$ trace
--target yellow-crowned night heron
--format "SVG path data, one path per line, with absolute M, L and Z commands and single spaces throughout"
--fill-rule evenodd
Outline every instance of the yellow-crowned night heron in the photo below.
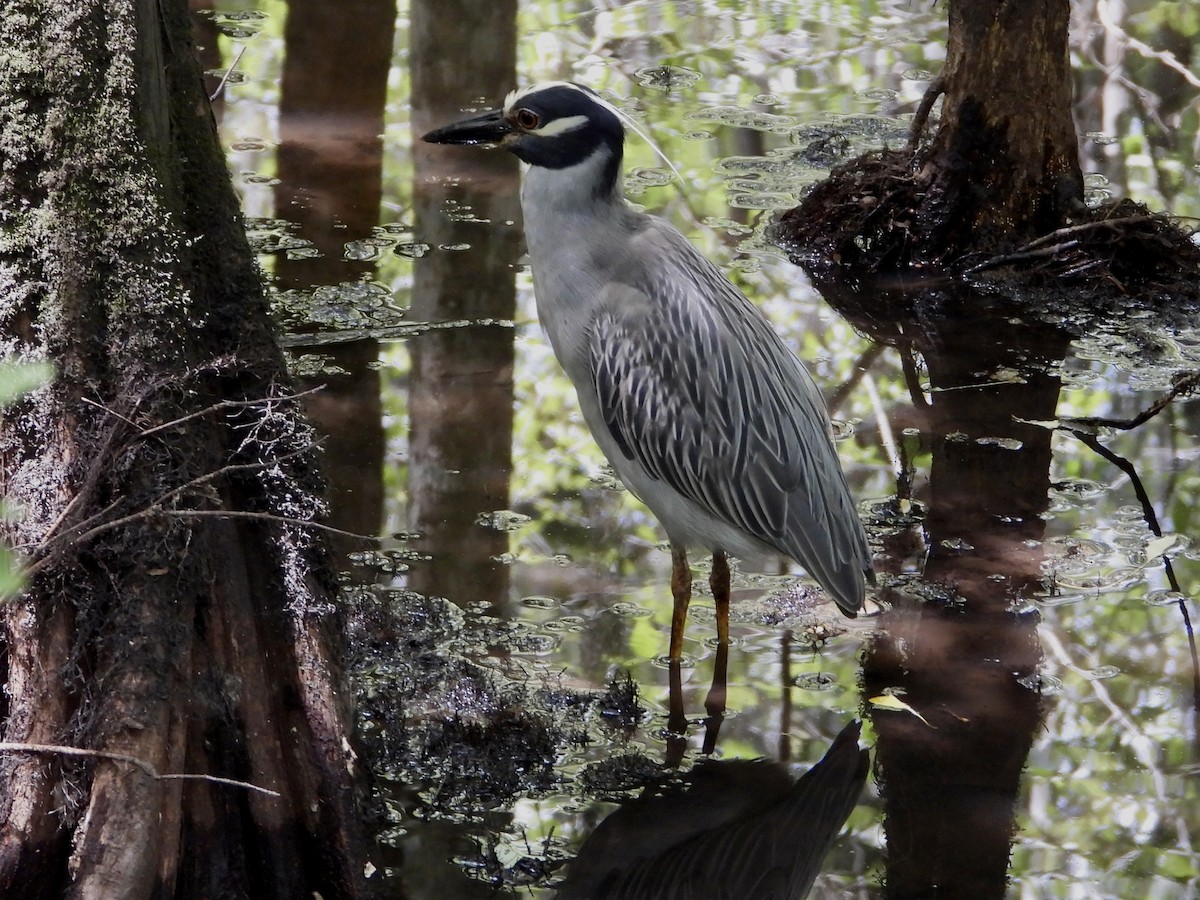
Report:
M 672 546 L 674 607 L 669 658 L 679 660 L 691 584 L 685 548 L 698 545 L 713 552 L 711 583 L 717 608 L 718 641 L 728 641 L 729 572 L 726 557 L 778 551 L 799 562 L 832 596 L 846 616 L 854 616 L 861 607 L 870 570 L 868 546 L 833 445 L 829 416 L 811 376 L 755 307 L 668 222 L 633 209 L 623 198 L 621 172 L 625 131 L 614 108 L 589 89 L 572 83 L 552 81 L 509 94 L 503 107 L 429 132 L 423 140 L 443 144 L 494 144 L 530 165 L 523 182 L 521 201 L 539 318 L 557 357 L 575 387 L 589 428 L 621 479 L 661 520 Z

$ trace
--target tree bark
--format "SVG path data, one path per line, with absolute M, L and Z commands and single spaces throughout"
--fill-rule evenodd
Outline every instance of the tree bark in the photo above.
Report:
M 282 357 L 273 340 L 265 295 L 245 235 L 192 48 L 185 0 L 11 0 L 0 13 L 0 350 L 55 362 L 56 382 L 6 414 L 0 429 L 0 476 L 5 497 L 24 511 L 8 532 L 31 560 L 27 592 L 2 609 L 7 701 L 5 742 L 82 747 L 91 757 L 22 750 L 0 757 L 0 894 L 6 897 L 352 897 L 360 895 L 363 863 L 345 705 L 333 636 L 334 582 L 311 523 L 323 508 L 311 435 L 289 394 Z M 165 780 L 151 773 L 230 778 L 278 791 L 278 795 L 205 780 Z
M 1068 51 L 1069 0 L 954 0 L 949 5 L 949 36 L 947 61 L 937 87 L 945 91 L 940 124 L 919 176 L 925 189 L 918 216 L 925 252 L 954 256 L 968 249 L 1003 244 L 1044 233 L 1063 224 L 1068 214 L 1082 209 L 1083 188 L 1076 131 L 1072 117 L 1072 81 Z

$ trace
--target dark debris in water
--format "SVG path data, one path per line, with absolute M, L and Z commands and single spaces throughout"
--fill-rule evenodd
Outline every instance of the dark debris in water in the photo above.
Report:
M 1025 301 L 1051 309 L 1066 305 L 1081 318 L 1100 316 L 1129 306 L 1167 313 L 1195 315 L 1200 308 L 1200 250 L 1193 231 L 1174 218 L 1127 199 L 1078 210 L 1064 226 L 1030 240 L 999 242 L 953 259 L 942 259 L 945 250 L 929 246 L 922 225 L 924 190 L 910 151 L 887 150 L 855 158 L 833 170 L 828 178 L 815 186 L 799 206 L 782 215 L 769 236 L 820 284 L 862 281 L 870 277 L 954 278 L 1004 291 L 1007 286 L 1020 286 Z
M 597 728 L 632 727 L 646 718 L 636 682 L 629 676 L 614 678 L 605 691 L 578 690 L 562 685 L 554 674 L 521 666 L 504 666 L 491 657 L 476 657 L 470 649 L 485 646 L 472 630 L 490 628 L 486 618 L 464 613 L 448 601 L 405 590 L 352 587 L 344 592 L 351 609 L 349 659 L 358 695 L 362 749 L 371 771 L 379 775 L 381 790 L 395 793 L 391 785 L 408 785 L 420 798 L 419 817 L 480 822 L 488 813 L 524 797 L 543 795 L 551 791 L 579 791 L 579 784 L 565 784 L 555 767 L 566 754 L 595 742 Z
M 416 769 L 443 776 L 433 787 L 428 798 L 431 812 L 457 816 L 469 811 L 491 809 L 506 803 L 521 793 L 541 793 L 553 787 L 557 778 L 553 766 L 558 749 L 552 720 L 515 704 L 497 710 L 482 718 L 469 718 L 459 715 L 428 722 L 422 732 Z
M 597 702 L 602 722 L 630 732 L 648 717 L 648 712 L 641 702 L 638 685 L 627 671 L 621 676 L 614 677 L 609 683 L 607 689 Z

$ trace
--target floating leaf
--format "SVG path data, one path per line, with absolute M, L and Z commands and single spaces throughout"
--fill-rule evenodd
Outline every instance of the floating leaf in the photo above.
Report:
M 916 717 L 929 727 L 936 730 L 935 726 L 931 725 L 925 718 L 910 705 L 892 694 L 885 694 L 868 699 L 875 708 L 892 711 L 907 712 Z
M 1174 547 L 1178 542 L 1178 535 L 1174 534 L 1168 534 L 1156 538 L 1150 541 L 1145 548 L 1145 561 L 1147 564 L 1161 556 Z

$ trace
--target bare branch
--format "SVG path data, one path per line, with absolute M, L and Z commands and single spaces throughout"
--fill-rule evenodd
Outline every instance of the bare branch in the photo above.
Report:
M 1171 390 L 1140 413 L 1128 419 L 1117 419 L 1105 417 L 1063 417 L 1060 421 L 1066 428 L 1080 428 L 1111 427 L 1120 430 L 1129 430 L 1140 426 L 1163 410 L 1181 394 L 1189 392 L 1200 386 L 1200 371 L 1177 375 Z
M 254 791 L 275 797 L 282 796 L 279 792 L 247 782 L 215 776 L 200 774 L 160 774 L 150 762 L 126 754 L 60 745 L 55 745 L 9 742 L 0 742 L 0 753 L 28 753 L 50 755 L 60 755 L 100 759 L 130 764 L 140 769 L 148 776 L 157 781 L 170 780 L 194 780 L 226 785 Z

